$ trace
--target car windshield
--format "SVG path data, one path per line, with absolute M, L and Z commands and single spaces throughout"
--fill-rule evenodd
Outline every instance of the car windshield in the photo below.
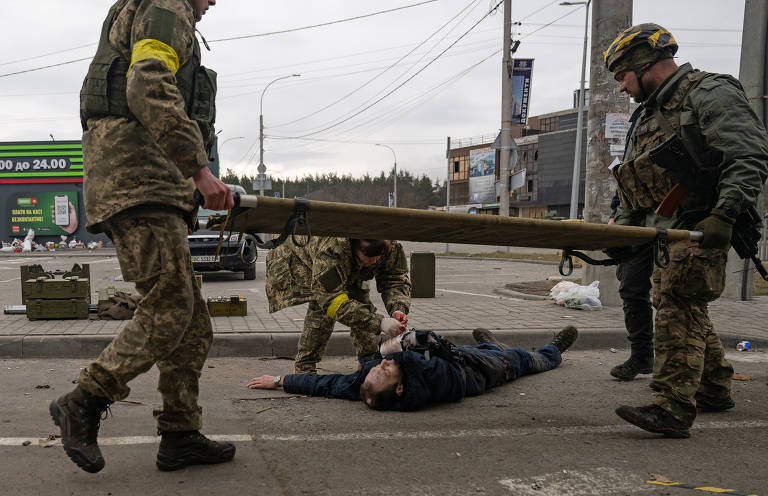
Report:
M 200 207 L 198 211 L 198 217 L 201 218 L 207 218 L 213 215 L 225 215 L 227 214 L 227 210 L 213 210 L 207 209 Z

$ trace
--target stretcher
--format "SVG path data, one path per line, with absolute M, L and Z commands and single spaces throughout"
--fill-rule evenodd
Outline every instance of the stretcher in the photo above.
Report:
M 235 207 L 225 216 L 208 218 L 207 228 L 235 232 L 247 232 L 257 237 L 259 247 L 268 249 L 276 247 L 291 236 L 298 245 L 308 242 L 308 236 L 325 236 L 367 239 L 394 239 L 402 241 L 459 243 L 470 244 L 557 249 L 562 250 L 561 272 L 572 270 L 572 255 L 596 265 L 613 265 L 619 262 L 614 259 L 593 259 L 580 251 L 641 245 L 651 243 L 655 244 L 655 258 L 658 265 L 669 264 L 668 243 L 701 239 L 702 232 L 673 229 L 668 230 L 645 227 L 637 227 L 506 217 L 492 215 L 450 214 L 444 212 L 297 199 L 286 199 L 249 195 L 237 195 Z M 264 242 L 258 236 L 266 232 L 279 235 Z

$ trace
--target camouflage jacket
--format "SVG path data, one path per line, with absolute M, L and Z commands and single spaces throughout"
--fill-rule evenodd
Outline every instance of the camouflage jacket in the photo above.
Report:
M 359 300 L 368 295 L 369 281 L 375 277 L 377 288 L 381 295 L 390 316 L 396 311 L 409 312 L 411 288 L 404 249 L 398 242 L 392 241 L 390 251 L 373 266 L 363 267 L 352 252 L 348 238 L 314 237 L 306 247 L 298 247 L 289 239 L 284 244 L 268 253 L 266 261 L 267 266 L 266 289 L 270 312 L 315 300 L 328 317 L 348 326 L 367 329 L 378 334 L 383 316 L 372 312 Z
M 125 97 L 129 111 L 128 116 L 112 115 L 88 119 L 83 136 L 84 176 L 84 196 L 89 232 L 101 232 L 100 223 L 122 210 L 142 204 L 160 204 L 191 212 L 194 187 L 192 176 L 208 163 L 200 127 L 187 115 L 184 99 L 177 86 L 176 72 L 199 53 L 195 32 L 195 15 L 188 0 L 118 0 L 109 15 L 115 14 L 107 34 L 108 42 L 120 55 L 118 67 L 127 67 Z M 95 59 L 85 83 L 100 69 Z M 156 32 L 161 32 L 163 41 L 159 41 Z M 88 96 L 81 92 L 81 99 Z
M 624 161 L 613 173 L 618 178 L 620 203 L 614 220 L 616 224 L 669 228 L 678 220 L 678 212 L 707 205 L 717 208 L 731 208 L 738 213 L 755 204 L 768 174 L 768 133 L 750 107 L 739 81 L 728 75 L 698 72 L 687 62 L 657 88 L 643 105 L 627 143 Z M 693 194 L 687 198 L 671 219 L 653 213 L 659 202 L 673 185 L 671 178 L 648 158 L 649 150 L 662 143 L 667 136 L 657 117 L 657 113 L 668 123 L 672 130 L 691 144 L 703 161 L 710 166 L 716 166 L 720 173 L 716 196 L 711 198 L 698 198 Z

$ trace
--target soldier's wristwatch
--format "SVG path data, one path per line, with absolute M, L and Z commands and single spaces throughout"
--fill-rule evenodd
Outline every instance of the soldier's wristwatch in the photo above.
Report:
M 275 376 L 273 382 L 276 387 L 280 387 L 280 383 L 281 377 L 282 376 L 279 375 Z

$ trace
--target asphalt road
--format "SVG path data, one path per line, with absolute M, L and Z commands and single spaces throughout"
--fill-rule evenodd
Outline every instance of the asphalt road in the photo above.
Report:
M 243 387 L 247 380 L 263 373 L 286 373 L 292 365 L 287 360 L 209 359 L 200 385 L 206 432 L 234 440 L 238 450 L 234 462 L 212 467 L 191 467 L 175 473 L 161 473 L 153 466 L 157 443 L 151 412 L 160 399 L 155 389 L 156 370 L 134 380 L 130 402 L 113 405 L 112 416 L 102 422 L 101 441 L 107 464 L 100 474 L 85 474 L 67 459 L 57 442 L 46 439 L 56 431 L 47 414 L 47 402 L 70 389 L 83 360 L 0 360 L 0 493 L 17 496 L 44 494 L 101 495 L 215 495 L 242 494 L 275 495 L 488 495 L 557 496 L 714 494 L 713 489 L 729 489 L 731 494 L 768 494 L 767 447 L 768 355 L 759 352 L 729 354 L 738 374 L 752 377 L 749 381 L 734 381 L 735 409 L 728 413 L 700 415 L 689 440 L 664 439 L 626 424 L 612 413 L 617 404 L 646 404 L 652 397 L 647 376 L 630 383 L 614 382 L 606 372 L 626 355 L 604 351 L 571 351 L 560 368 L 509 384 L 482 396 L 413 413 L 377 412 L 351 401 L 293 397 L 280 391 L 252 391 Z M 356 366 L 351 359 L 324 359 L 325 372 L 349 372 Z M 653 474 L 694 487 L 710 487 L 707 491 L 649 484 Z

